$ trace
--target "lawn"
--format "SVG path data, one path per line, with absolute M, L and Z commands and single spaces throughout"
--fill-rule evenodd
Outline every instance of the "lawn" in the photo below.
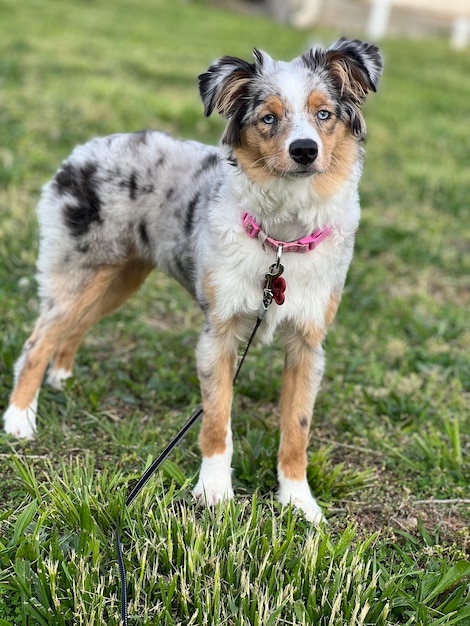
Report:
M 211 512 L 197 508 L 190 495 L 198 467 L 197 427 L 191 431 L 124 516 L 123 539 L 128 580 L 130 624 L 203 625 L 470 625 L 469 401 L 470 397 L 470 178 L 469 155 L 470 53 L 450 51 L 446 40 L 385 40 L 385 73 L 379 92 L 369 100 L 365 111 L 369 132 L 366 165 L 361 188 L 363 214 L 353 262 L 339 315 L 326 340 L 327 369 L 316 407 L 310 446 L 309 480 L 330 522 L 318 530 L 293 511 L 275 503 L 278 400 L 283 358 L 278 346 L 250 351 L 239 381 L 233 408 L 235 502 Z M 189 297 L 172 281 L 155 273 L 132 301 L 92 331 L 79 353 L 75 376 L 62 394 L 45 388 L 41 394 L 38 438 L 25 443 L 0 434 L 0 626 L 119 624 L 119 579 L 112 534 L 128 489 L 198 406 L 199 394 L 193 354 L 202 317 Z M 12 366 L 33 324 L 38 308 L 34 277 L 38 235 L 34 209 L 40 189 L 75 145 L 95 135 L 160 127 L 181 137 L 216 143 L 223 129 L 220 119 L 203 117 L 196 77 L 217 57 L 227 53 L 249 58 L 255 44 L 279 58 L 292 58 L 318 39 L 328 43 L 341 33 L 299 33 L 254 16 L 240 16 L 194 0 L 71 0 L 67 2 L 0 0 L 0 410 L 6 406 L 12 383 Z

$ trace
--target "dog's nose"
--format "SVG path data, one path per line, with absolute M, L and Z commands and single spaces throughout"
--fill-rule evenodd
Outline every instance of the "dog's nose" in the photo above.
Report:
M 314 162 L 318 155 L 318 146 L 316 142 L 310 139 L 299 139 L 292 142 L 289 147 L 289 154 L 296 163 L 303 165 L 309 165 Z

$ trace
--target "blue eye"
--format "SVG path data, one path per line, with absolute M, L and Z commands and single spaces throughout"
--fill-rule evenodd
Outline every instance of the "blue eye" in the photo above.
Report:
M 324 121 L 330 118 L 331 117 L 331 113 L 329 111 L 325 110 L 320 110 L 317 112 L 317 116 L 319 120 Z
M 276 120 L 276 117 L 272 114 L 268 114 L 264 116 L 261 119 L 262 122 L 268 125 L 272 125 Z

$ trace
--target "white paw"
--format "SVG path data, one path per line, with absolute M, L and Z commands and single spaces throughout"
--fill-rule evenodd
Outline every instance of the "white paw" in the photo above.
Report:
M 36 422 L 37 400 L 36 398 L 27 409 L 22 410 L 14 405 L 10 405 L 4 415 L 4 426 L 5 432 L 12 435 L 17 438 L 33 439 L 36 431 Z
M 213 506 L 222 501 L 227 501 L 233 498 L 234 494 L 231 479 L 231 470 L 229 464 L 227 464 L 227 454 L 222 454 L 203 459 L 200 470 L 199 479 L 193 491 L 193 495 L 208 506 Z
M 59 391 L 63 390 L 64 385 L 63 383 L 72 376 L 72 372 L 59 367 L 58 369 L 51 369 L 48 374 L 47 379 L 47 383 L 54 389 Z
M 281 470 L 279 470 L 279 490 L 277 496 L 278 501 L 283 505 L 291 504 L 303 512 L 307 521 L 317 524 L 326 521 L 324 517 L 321 509 L 312 495 L 308 483 L 306 479 L 301 481 L 296 481 L 288 479 L 284 476 Z

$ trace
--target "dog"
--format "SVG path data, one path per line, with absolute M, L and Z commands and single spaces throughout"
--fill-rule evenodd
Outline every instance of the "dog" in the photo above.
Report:
M 232 388 L 239 343 L 247 340 L 267 297 L 257 339 L 268 345 L 277 333 L 286 352 L 280 401 L 280 445 L 278 455 L 279 502 L 296 506 L 314 524 L 322 520 L 322 512 L 310 490 L 306 476 L 309 427 L 324 367 L 322 342 L 339 306 L 360 217 L 358 185 L 362 170 L 366 129 L 361 109 L 369 93 L 376 90 L 384 66 L 377 46 L 355 40 L 341 39 L 328 48 L 315 47 L 290 62 L 277 61 L 255 48 L 252 63 L 236 57 L 223 56 L 199 76 L 199 87 L 206 117 L 216 110 L 227 121 L 219 148 L 192 141 L 176 140 L 164 132 L 148 131 L 97 138 L 76 148 L 44 189 L 37 209 L 41 228 L 37 272 L 41 314 L 14 367 L 15 383 L 4 419 L 5 431 L 19 438 L 34 437 L 39 389 L 49 362 L 48 383 L 58 390 L 72 373 L 75 355 L 84 336 L 99 319 L 115 310 L 131 296 L 155 267 L 172 275 L 192 294 L 204 313 L 205 323 L 197 345 L 197 369 L 201 388 L 203 417 L 199 438 L 202 460 L 194 495 L 210 506 L 233 497 L 231 466 L 232 449 L 231 418 Z

